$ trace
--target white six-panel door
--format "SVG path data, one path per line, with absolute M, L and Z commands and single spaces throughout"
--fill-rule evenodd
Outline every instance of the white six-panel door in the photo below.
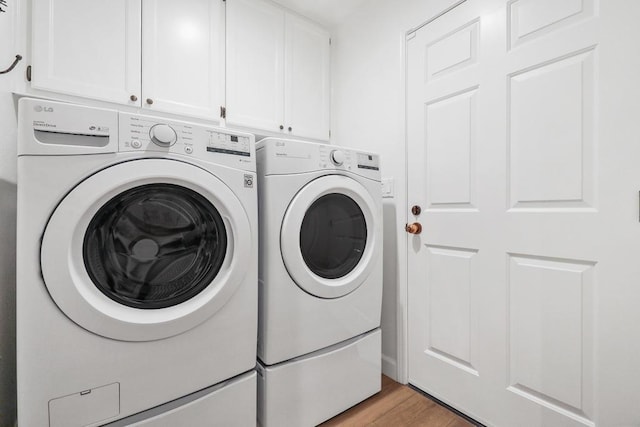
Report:
M 407 37 L 408 221 L 422 223 L 422 234 L 408 236 L 409 382 L 485 423 L 500 426 L 590 426 L 640 425 L 640 375 L 636 359 L 640 352 L 639 272 L 640 226 L 638 219 L 638 191 L 640 183 L 639 89 L 640 53 L 638 49 L 640 4 L 631 0 L 469 0 Z M 413 204 L 423 208 L 418 216 L 410 211 Z

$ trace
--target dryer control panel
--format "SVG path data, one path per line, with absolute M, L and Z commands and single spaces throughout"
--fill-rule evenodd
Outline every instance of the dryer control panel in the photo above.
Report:
M 275 138 L 266 138 L 257 143 L 258 166 L 262 171 L 262 175 L 300 173 L 313 171 L 330 170 L 335 170 L 351 172 L 375 180 L 380 180 L 380 160 L 379 155 L 373 153 L 358 151 L 338 146 L 293 140 L 287 140 Z
M 126 113 L 120 113 L 119 151 L 123 152 L 128 151 L 178 154 L 195 157 L 207 161 L 248 169 L 255 168 L 255 147 L 253 135 L 232 131 L 226 129 L 187 122 Z

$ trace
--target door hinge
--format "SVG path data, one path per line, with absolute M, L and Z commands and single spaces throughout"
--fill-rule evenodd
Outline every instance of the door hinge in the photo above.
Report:
M 331 130 L 329 130 L 329 139 L 331 136 Z
M 224 119 L 226 119 L 226 107 L 222 106 L 220 106 L 220 117 Z
M 31 82 L 32 74 L 32 66 L 30 65 L 26 67 L 26 77 L 27 81 Z
M 333 44 L 332 43 L 332 39 L 330 37 L 329 39 L 329 45 Z

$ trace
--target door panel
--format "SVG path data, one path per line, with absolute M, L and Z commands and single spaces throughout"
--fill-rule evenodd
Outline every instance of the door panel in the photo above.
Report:
M 229 0 L 227 6 L 226 92 L 227 110 L 227 123 L 279 132 L 284 123 L 284 11 L 267 2 L 244 0 Z
M 143 95 L 142 105 L 146 108 L 204 118 L 219 121 L 219 108 L 223 104 L 224 80 L 224 1 L 192 0 L 177 2 L 165 0 L 143 0 L 143 64 L 142 73 Z M 150 99 L 154 102 L 150 105 L 146 99 Z
M 475 144 L 473 131 L 477 114 L 475 99 L 478 86 L 425 104 L 425 116 L 427 141 L 426 145 L 427 179 L 428 188 L 426 201 L 428 209 L 473 209 L 475 196 Z
M 509 254 L 509 352 L 510 356 L 509 377 L 509 388 L 527 397 L 533 397 L 557 406 L 572 408 L 580 412 L 584 411 L 583 392 L 592 388 L 588 385 L 593 382 L 593 319 L 594 271 L 595 263 L 576 260 L 565 260 Z
M 567 0 L 563 1 L 549 0 L 515 0 L 508 3 L 508 32 L 509 46 L 514 47 L 519 44 L 566 26 L 592 16 L 594 11 L 594 0 Z
M 426 47 L 426 70 L 427 80 L 431 80 L 461 69 L 477 62 L 478 54 L 478 42 L 479 20 L 474 20 L 460 28 L 455 30 L 430 43 Z
M 640 36 L 635 20 L 640 19 L 640 5 L 629 1 L 618 2 L 527 0 L 469 0 L 407 37 L 408 207 L 419 205 L 425 208 L 419 216 L 408 211 L 408 222 L 421 222 L 424 231 L 408 238 L 409 382 L 483 422 L 495 426 L 593 426 L 634 425 L 640 423 L 640 408 L 622 395 L 638 395 L 640 375 L 626 354 L 640 351 L 640 327 L 640 316 L 630 297 L 640 293 L 631 283 L 640 271 L 633 254 L 640 252 L 640 229 L 637 216 L 640 147 L 631 136 L 639 134 L 637 98 L 640 86 L 631 76 L 640 71 L 640 58 L 630 41 Z M 620 80 L 621 67 L 630 80 Z
M 139 101 L 132 101 L 129 96 L 134 95 L 136 100 L 140 97 L 140 86 L 141 6 L 139 1 L 121 0 L 105 2 L 89 2 L 82 0 L 33 1 L 32 21 L 33 29 L 32 52 L 33 72 L 31 86 L 35 88 L 130 105 L 139 105 Z
M 593 207 L 594 155 L 594 93 L 595 75 L 593 50 L 589 50 L 509 75 L 508 98 L 510 131 L 509 135 L 511 208 L 560 208 Z
M 329 33 L 303 19 L 287 13 L 285 19 L 285 117 L 287 130 L 291 126 L 291 133 L 299 136 L 324 140 L 329 139 L 330 77 L 330 58 Z
M 474 278 L 476 274 L 475 257 L 478 251 L 447 247 L 427 246 L 426 250 L 427 274 L 427 279 L 429 283 L 428 306 L 428 315 L 429 329 L 427 333 L 427 343 L 429 351 L 434 357 L 473 374 L 477 375 L 472 353 L 475 349 L 471 342 L 473 328 L 470 303 L 472 290 L 476 285 Z

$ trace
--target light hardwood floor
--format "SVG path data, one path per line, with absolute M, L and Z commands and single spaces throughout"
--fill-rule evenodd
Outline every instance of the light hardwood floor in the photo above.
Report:
M 322 427 L 372 426 L 387 427 L 473 427 L 473 424 L 420 393 L 405 385 L 400 384 L 382 375 L 382 391 L 356 406 L 322 424 Z

